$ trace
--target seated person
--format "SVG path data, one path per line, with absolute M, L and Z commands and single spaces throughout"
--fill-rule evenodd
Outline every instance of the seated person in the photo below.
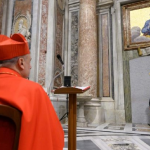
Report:
M 41 86 L 37 83 L 28 80 L 29 75 L 31 67 L 30 63 L 31 59 L 30 53 L 27 42 L 23 35 L 19 34 L 14 34 L 9 38 L 4 35 L 0 35 L 0 103 L 3 104 L 10 105 L 16 108 L 22 112 L 21 128 L 19 142 L 19 146 L 18 150 L 62 150 L 64 146 L 64 133 L 61 125 L 54 109 L 49 98 L 46 93 Z

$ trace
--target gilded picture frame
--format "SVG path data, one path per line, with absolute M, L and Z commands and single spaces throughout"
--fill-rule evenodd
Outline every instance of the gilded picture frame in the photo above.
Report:
M 150 1 L 148 0 L 144 1 L 142 1 L 125 5 L 122 6 L 122 12 L 123 30 L 123 36 L 124 46 L 124 50 L 133 50 L 139 48 L 143 48 L 150 47 Z

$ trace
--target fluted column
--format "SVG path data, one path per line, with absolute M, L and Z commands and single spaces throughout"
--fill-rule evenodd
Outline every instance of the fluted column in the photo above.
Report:
M 81 86 L 85 86 L 90 85 L 90 90 L 85 93 L 87 97 L 89 95 L 90 95 L 95 98 L 96 96 L 97 98 L 97 39 L 96 12 L 96 0 L 80 0 L 80 6 L 79 25 L 79 43 L 78 62 L 78 85 Z
M 79 42 L 78 61 L 78 85 L 83 87 L 86 86 L 90 86 L 90 90 L 89 90 L 83 94 L 79 97 L 78 96 L 79 108 L 79 114 L 77 120 L 77 126 L 81 126 L 84 127 L 88 125 L 88 124 L 85 119 L 84 114 L 84 102 L 90 101 L 92 98 L 96 98 L 97 96 L 97 36 L 96 9 L 96 0 L 80 0 L 79 29 Z

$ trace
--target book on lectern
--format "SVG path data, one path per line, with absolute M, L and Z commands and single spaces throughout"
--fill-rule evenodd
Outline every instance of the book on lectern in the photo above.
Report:
M 73 87 L 79 89 L 80 89 L 84 91 L 91 88 L 90 87 L 90 86 L 81 87 L 77 86 Z
M 70 87 L 70 88 L 74 88 L 79 89 L 83 91 L 85 91 L 91 88 L 89 87 L 91 86 L 86 86 L 82 87 L 78 86 L 74 86 Z M 58 88 L 57 89 L 66 88 L 69 88 L 69 87 L 62 86 Z M 51 92 L 54 92 L 56 89 L 53 89 Z

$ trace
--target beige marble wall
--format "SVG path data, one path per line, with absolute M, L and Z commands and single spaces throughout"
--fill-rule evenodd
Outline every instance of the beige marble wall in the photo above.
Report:
M 47 46 L 47 36 L 48 20 L 48 0 L 43 0 L 42 3 L 42 15 L 41 13 L 42 17 L 41 24 L 41 29 L 40 44 L 39 59 L 39 68 L 38 79 L 38 83 L 42 85 L 43 86 L 45 86 L 45 82 L 46 66 L 46 62 Z
M 78 85 L 81 86 L 85 86 L 90 85 L 91 88 L 90 89 L 86 94 L 87 95 L 91 94 L 93 97 L 97 97 L 97 40 L 96 13 L 96 0 L 80 0 L 80 14 L 79 21 L 80 19 L 79 28 L 79 43 L 78 62 Z
M 101 42 L 102 46 L 102 57 L 103 57 L 102 61 L 103 59 L 102 68 L 103 66 L 102 70 L 103 78 L 102 76 L 103 80 L 103 97 L 109 97 L 110 95 L 110 79 L 109 64 L 109 41 L 108 30 L 109 32 L 108 27 L 109 29 L 108 20 L 108 14 L 104 14 L 100 17 L 102 18 L 101 22 L 102 26 L 102 44 Z

